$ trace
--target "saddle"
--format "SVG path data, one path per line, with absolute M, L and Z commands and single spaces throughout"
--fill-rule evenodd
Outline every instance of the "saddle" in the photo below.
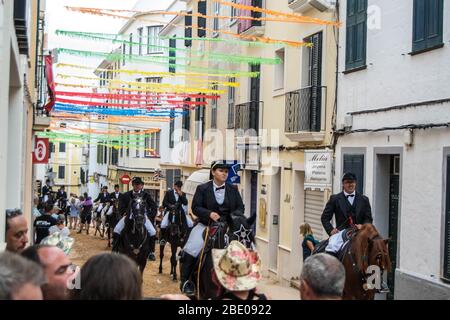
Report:
M 346 253 L 347 253 L 351 246 L 351 241 L 350 241 L 356 234 L 357 233 L 357 229 L 353 228 L 349 228 L 342 234 L 343 240 L 343 244 L 337 253 L 332 254 L 342 262 L 344 258 Z M 329 241 L 329 239 L 327 239 L 320 242 L 320 243 L 316 245 L 312 253 L 312 255 L 319 253 L 325 253 L 325 250 L 328 245 Z

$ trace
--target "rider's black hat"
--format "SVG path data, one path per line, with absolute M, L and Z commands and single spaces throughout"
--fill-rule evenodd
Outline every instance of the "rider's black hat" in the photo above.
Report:
M 347 181 L 357 181 L 356 175 L 350 172 L 348 172 L 344 174 L 342 178 L 342 182 Z
M 113 187 L 115 188 L 119 188 L 121 187 L 117 184 Z
M 132 184 L 142 184 L 142 185 L 144 184 L 143 180 L 139 177 L 134 177 L 132 180 Z
M 225 161 L 221 160 L 222 161 L 214 161 L 211 166 L 211 170 L 222 169 L 230 169 L 231 165 L 229 164 Z

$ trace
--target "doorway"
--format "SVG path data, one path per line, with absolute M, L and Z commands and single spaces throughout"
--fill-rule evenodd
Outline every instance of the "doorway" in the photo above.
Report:
M 269 222 L 270 226 L 269 237 L 269 270 L 276 273 L 278 265 L 278 256 L 279 234 L 280 201 L 281 181 L 281 168 L 275 168 L 276 174 L 272 174 L 270 189 L 270 209 Z

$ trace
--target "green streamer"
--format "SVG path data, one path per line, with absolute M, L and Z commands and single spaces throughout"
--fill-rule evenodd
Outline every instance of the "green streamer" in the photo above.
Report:
M 153 57 L 146 57 L 134 55 L 125 55 L 114 53 L 109 53 L 90 51 L 77 50 L 64 48 L 57 48 L 58 55 L 62 53 L 72 55 L 88 57 L 97 57 L 102 58 L 106 60 L 113 61 L 117 61 L 126 60 L 132 62 L 144 62 L 158 64 L 167 66 L 173 68 L 177 68 L 179 67 L 184 69 L 188 72 L 202 72 L 221 74 L 232 74 L 236 77 L 242 76 L 243 77 L 258 77 L 260 72 L 232 72 L 229 70 L 205 68 L 207 67 L 189 66 L 185 65 L 159 61 Z
M 244 63 L 251 64 L 279 64 L 282 62 L 280 58 L 264 58 L 248 56 L 229 55 L 225 54 L 205 52 L 203 57 L 196 55 L 189 57 L 180 57 L 158 56 L 153 56 L 152 59 L 169 60 L 176 59 L 196 61 L 213 60 L 221 61 L 238 64 Z M 127 41 L 128 40 L 118 40 L 117 37 L 112 38 L 108 38 L 108 36 L 116 36 L 107 34 L 107 37 L 102 37 L 106 34 L 98 34 L 92 33 L 57 30 L 55 34 L 59 35 L 104 41 L 111 41 L 114 43 L 125 44 L 131 46 L 143 46 L 150 47 L 172 51 L 178 51 L 185 52 L 189 50 L 179 48 L 175 48 L 164 46 L 160 46 Z

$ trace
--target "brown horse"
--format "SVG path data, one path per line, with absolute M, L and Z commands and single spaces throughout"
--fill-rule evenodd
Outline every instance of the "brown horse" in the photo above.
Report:
M 343 298 L 347 300 L 374 300 L 376 289 L 370 289 L 368 286 L 371 282 L 369 278 L 371 274 L 368 270 L 369 266 L 373 266 L 378 267 L 381 272 L 380 277 L 382 278 L 384 271 L 390 271 L 391 266 L 391 262 L 388 251 L 388 239 L 383 239 L 375 227 L 371 224 L 364 224 L 361 229 L 356 232 L 351 239 L 351 245 L 345 249 L 345 254 L 342 262 L 346 271 L 346 277 Z

